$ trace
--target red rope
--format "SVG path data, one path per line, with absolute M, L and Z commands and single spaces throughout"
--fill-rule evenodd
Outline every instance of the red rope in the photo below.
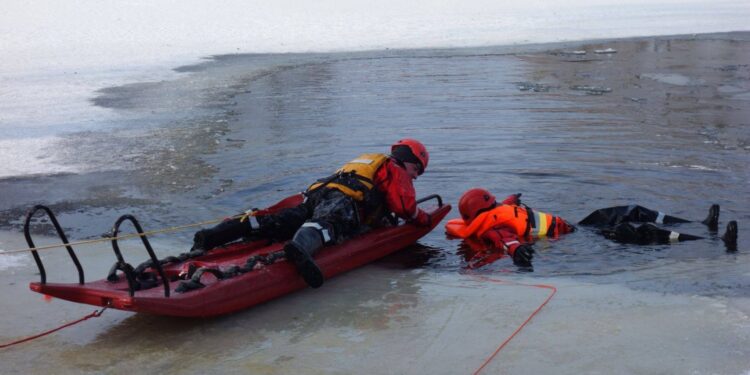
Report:
M 504 284 L 528 286 L 532 287 L 549 289 L 553 292 L 545 299 L 543 303 L 536 308 L 531 314 L 506 340 L 502 342 L 492 354 L 486 359 L 482 365 L 473 372 L 474 375 L 479 374 L 496 356 L 531 320 L 552 298 L 557 293 L 557 288 L 551 285 L 537 284 L 527 284 L 493 279 L 482 276 L 475 276 L 481 279 L 487 281 Z
M 75 321 L 67 323 L 59 327 L 41 333 L 36 335 L 5 344 L 0 344 L 0 349 L 2 349 L 15 345 L 36 339 L 37 338 L 45 336 L 65 328 L 76 324 L 91 318 L 94 317 L 99 317 L 106 309 L 106 307 L 100 310 L 96 310 L 90 314 L 83 317 Z

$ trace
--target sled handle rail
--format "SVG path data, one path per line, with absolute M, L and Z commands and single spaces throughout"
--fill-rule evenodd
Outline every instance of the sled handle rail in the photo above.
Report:
M 50 219 L 59 236 L 66 248 L 77 269 L 79 278 L 79 284 L 84 284 L 84 273 L 81 265 L 72 247 L 69 243 L 68 239 L 51 209 L 43 205 L 36 205 L 27 213 L 24 226 L 24 235 L 27 243 L 30 249 L 36 249 L 35 245 L 31 237 L 30 228 L 30 223 L 33 216 L 37 211 L 41 210 L 45 212 Z M 46 284 L 46 273 L 41 258 L 36 250 L 31 250 L 31 252 L 39 270 L 41 279 L 41 284 Z
M 127 220 L 133 224 L 141 239 L 152 261 L 152 266 L 155 267 L 163 283 L 166 297 L 170 297 L 170 288 L 169 281 L 165 274 L 160 262 L 156 256 L 141 226 L 134 216 L 127 214 L 117 219 L 112 230 L 112 247 L 119 264 L 122 265 L 127 265 L 126 264 L 120 250 L 117 238 L 118 236 L 120 225 Z M 128 277 L 129 291 L 131 296 L 134 296 L 135 290 L 134 283 L 131 282 L 130 278 L 126 272 L 126 277 Z
M 427 196 L 426 196 L 416 201 L 417 204 L 422 203 L 428 201 L 432 199 L 436 199 L 438 201 L 438 205 L 439 207 L 443 207 L 443 202 L 441 196 L 437 194 L 432 194 Z

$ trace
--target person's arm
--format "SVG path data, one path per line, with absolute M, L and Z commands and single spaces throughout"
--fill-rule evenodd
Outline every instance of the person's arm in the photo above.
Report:
M 533 258 L 534 249 L 530 244 L 522 243 L 520 239 L 514 231 L 501 227 L 486 231 L 482 236 L 483 239 L 490 242 L 494 246 L 505 251 L 513 260 L 516 265 L 524 267 L 529 267 Z
M 378 187 L 385 195 L 385 203 L 387 208 L 397 216 L 418 225 L 428 226 L 431 224 L 430 216 L 425 212 L 417 207 L 416 200 L 416 194 L 411 179 L 403 169 L 392 162 L 387 162 L 376 174 L 376 183 Z

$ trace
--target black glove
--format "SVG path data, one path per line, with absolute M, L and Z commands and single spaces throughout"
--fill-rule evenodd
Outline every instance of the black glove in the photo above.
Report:
M 517 193 L 513 195 L 516 197 L 517 205 L 521 205 L 521 199 L 522 193 Z
M 528 267 L 532 266 L 531 261 L 533 259 L 534 249 L 530 245 L 522 244 L 516 248 L 513 257 L 514 264 L 520 267 Z

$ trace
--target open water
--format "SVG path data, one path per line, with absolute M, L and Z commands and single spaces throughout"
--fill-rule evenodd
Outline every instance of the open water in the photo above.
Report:
M 120 214 L 135 213 L 149 229 L 213 219 L 267 204 L 299 191 L 361 152 L 387 152 L 390 143 L 405 136 L 420 139 L 432 153 L 428 171 L 415 183 L 419 195 L 438 193 L 454 205 L 464 190 L 479 185 L 503 196 L 521 191 L 523 202 L 539 210 L 555 213 L 575 223 L 597 208 L 627 204 L 639 204 L 688 219 L 703 220 L 711 203 L 722 205 L 721 232 L 728 219 L 740 221 L 740 252 L 728 255 L 720 241 L 700 224 L 687 224 L 672 229 L 704 236 L 709 240 L 665 246 L 615 245 L 585 229 L 558 241 L 541 241 L 534 271 L 542 275 L 600 275 L 683 262 L 731 262 L 744 255 L 742 224 L 750 218 L 748 154 L 750 147 L 749 115 L 750 75 L 747 33 L 716 40 L 712 37 L 643 40 L 581 45 L 553 45 L 487 49 L 427 50 L 317 55 L 221 55 L 204 64 L 178 68 L 183 77 L 172 81 L 136 83 L 100 90 L 91 103 L 111 110 L 117 117 L 106 130 L 79 132 L 64 136 L 50 151 L 63 154 L 64 163 L 87 172 L 2 179 L 2 225 L 17 227 L 32 202 L 45 202 L 61 215 L 61 221 L 79 238 L 103 234 Z M 454 271 L 462 266 L 457 241 L 448 241 L 439 229 L 421 242 L 430 256 L 425 267 Z M 594 49 L 615 48 L 616 54 L 594 54 Z M 178 234 L 189 248 L 190 233 Z M 585 49 L 585 56 L 560 53 Z M 507 261 L 499 266 L 514 269 Z
M 94 237 L 108 230 L 118 215 L 134 213 L 148 230 L 228 216 L 252 207 L 262 207 L 298 191 L 362 152 L 386 152 L 391 142 L 404 137 L 418 138 L 428 147 L 431 158 L 427 171 L 415 184 L 419 196 L 436 193 L 454 205 L 464 190 L 480 185 L 502 196 L 521 191 L 523 203 L 576 222 L 598 207 L 638 204 L 700 222 L 713 202 L 721 205 L 720 235 L 729 219 L 740 222 L 739 251 L 727 252 L 721 240 L 698 222 L 674 226 L 673 230 L 704 236 L 705 240 L 667 245 L 639 246 L 611 243 L 587 228 L 559 239 L 538 241 L 533 274 L 519 272 L 509 259 L 502 259 L 478 272 L 516 277 L 576 280 L 665 294 L 729 298 L 750 297 L 746 227 L 750 220 L 750 123 L 750 33 L 680 37 L 657 37 L 617 41 L 496 48 L 388 51 L 333 54 L 228 55 L 215 57 L 202 64 L 177 68 L 179 78 L 167 81 L 134 83 L 100 90 L 91 103 L 108 111 L 107 126 L 61 136 L 49 150 L 76 172 L 0 179 L 0 227 L 17 232 L 26 209 L 39 202 L 51 206 L 74 239 Z M 459 241 L 448 240 L 440 226 L 415 246 L 379 262 L 380 267 L 447 275 L 466 272 Z M 174 254 L 189 249 L 192 232 L 182 232 L 165 241 L 171 248 L 157 248 L 161 255 Z M 110 260 L 97 262 L 103 278 Z M 613 47 L 617 53 L 598 54 L 593 51 Z M 585 56 L 564 52 L 586 50 Z

